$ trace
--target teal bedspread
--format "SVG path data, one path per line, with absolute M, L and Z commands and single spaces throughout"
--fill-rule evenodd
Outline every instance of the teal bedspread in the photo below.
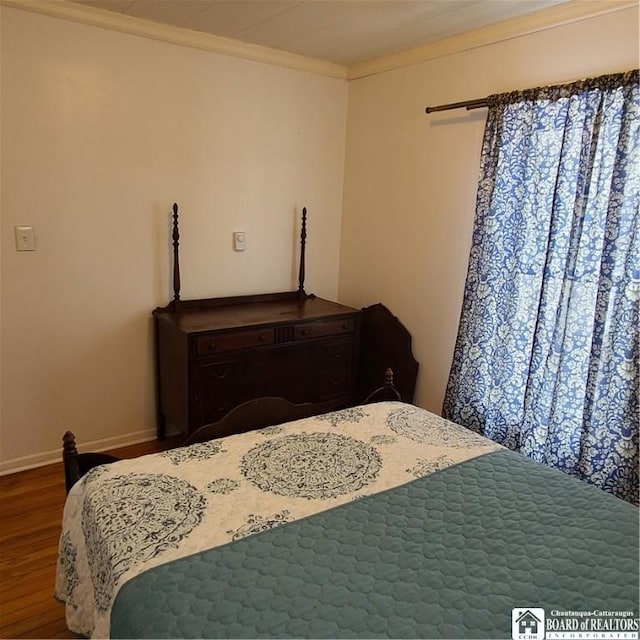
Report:
M 129 581 L 120 590 L 112 610 L 110 635 L 115 638 L 285 638 L 511 638 L 513 607 L 571 611 L 609 610 L 638 612 L 638 509 L 606 493 L 510 451 L 497 451 L 475 458 L 403 485 L 255 535 L 148 570 Z

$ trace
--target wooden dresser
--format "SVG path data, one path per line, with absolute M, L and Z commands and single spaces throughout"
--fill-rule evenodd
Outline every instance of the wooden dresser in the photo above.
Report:
M 281 396 L 294 403 L 311 402 L 326 411 L 348 405 L 355 394 L 361 311 L 313 296 L 300 297 L 294 292 L 181 302 L 176 312 L 171 306 L 154 310 L 156 345 L 156 369 L 158 414 L 158 438 L 164 438 L 168 426 L 176 427 L 187 436 L 201 426 L 218 420 L 241 402 L 263 396 Z

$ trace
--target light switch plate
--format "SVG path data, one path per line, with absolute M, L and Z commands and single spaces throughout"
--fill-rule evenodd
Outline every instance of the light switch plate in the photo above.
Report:
M 233 234 L 233 243 L 235 251 L 245 251 L 245 231 L 235 231 Z
M 16 251 L 35 251 L 35 239 L 34 228 L 31 226 L 15 226 Z

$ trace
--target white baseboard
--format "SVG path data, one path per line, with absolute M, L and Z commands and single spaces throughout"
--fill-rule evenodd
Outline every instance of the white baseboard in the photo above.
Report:
M 156 439 L 156 433 L 155 429 L 136 431 L 130 434 L 88 442 L 76 442 L 80 452 L 99 452 L 149 441 Z M 55 450 L 8 460 L 0 462 L 0 476 L 6 475 L 62 461 L 62 443 L 59 449 Z

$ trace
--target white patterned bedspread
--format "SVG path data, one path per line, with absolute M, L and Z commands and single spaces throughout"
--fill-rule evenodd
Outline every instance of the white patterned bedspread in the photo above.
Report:
M 66 603 L 66 622 L 72 631 L 96 638 L 109 638 L 110 610 L 118 589 L 133 576 L 160 564 L 257 533 L 370 494 L 376 493 L 501 447 L 479 435 L 415 406 L 392 401 L 347 409 L 254 431 L 94 468 L 72 488 L 65 505 L 56 579 L 56 597 Z

